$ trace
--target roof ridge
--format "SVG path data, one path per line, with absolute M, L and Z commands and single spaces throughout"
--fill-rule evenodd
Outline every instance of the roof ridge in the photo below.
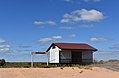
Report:
M 84 44 L 89 45 L 85 43 L 63 43 L 57 42 L 52 44 Z

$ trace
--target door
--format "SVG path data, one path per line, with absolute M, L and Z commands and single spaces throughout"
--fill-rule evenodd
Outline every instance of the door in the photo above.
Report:
M 82 52 L 78 52 L 72 51 L 72 63 L 82 63 Z

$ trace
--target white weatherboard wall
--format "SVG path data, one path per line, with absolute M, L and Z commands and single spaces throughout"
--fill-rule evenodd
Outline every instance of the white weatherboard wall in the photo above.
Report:
M 59 52 L 60 50 L 56 45 L 54 49 L 52 46 L 48 52 L 49 52 L 49 63 L 59 63 Z

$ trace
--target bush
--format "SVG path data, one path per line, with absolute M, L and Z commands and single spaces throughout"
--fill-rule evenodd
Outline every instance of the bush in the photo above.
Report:
M 0 59 L 0 66 L 4 66 L 6 62 L 5 61 L 4 59 Z
M 105 61 L 101 60 L 100 59 L 99 64 L 103 64 L 104 62 Z

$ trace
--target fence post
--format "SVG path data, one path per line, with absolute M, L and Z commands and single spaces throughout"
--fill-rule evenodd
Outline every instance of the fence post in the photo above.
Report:
M 49 64 L 49 60 L 48 53 L 46 53 L 47 57 L 47 67 Z
M 33 51 L 31 54 L 31 67 L 32 69 L 34 64 L 33 63 Z

